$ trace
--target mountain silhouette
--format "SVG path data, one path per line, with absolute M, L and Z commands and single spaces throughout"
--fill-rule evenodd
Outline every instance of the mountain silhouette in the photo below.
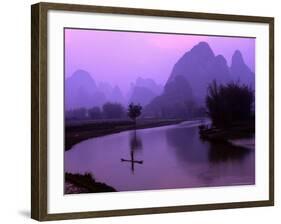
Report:
M 123 94 L 118 86 L 117 85 L 113 88 L 112 89 L 107 99 L 108 101 L 118 103 L 125 104 L 125 100 Z
M 134 102 L 132 103 L 140 104 L 143 106 L 147 105 L 151 100 L 162 93 L 163 89 L 164 88 L 160 85 L 156 84 L 156 82 L 155 81 L 151 79 L 147 79 L 139 77 L 136 80 L 136 82 L 131 84 L 131 88 L 129 94 L 129 103 Z
M 246 64 L 244 61 L 242 54 L 239 50 L 236 50 L 233 55 L 232 58 L 230 69 L 230 73 L 233 80 L 238 81 L 245 84 L 250 85 L 254 88 L 255 76 L 254 74 Z
M 118 86 L 112 86 L 106 82 L 101 82 L 97 84 L 90 73 L 81 69 L 74 72 L 70 77 L 65 80 L 65 106 L 67 110 L 84 107 L 89 108 L 96 106 L 100 107 L 107 102 L 114 102 L 123 104 L 125 106 L 132 102 L 141 104 L 145 108 L 144 112 L 149 116 L 160 115 L 166 117 L 173 117 L 177 116 L 182 117 L 187 116 L 187 108 L 190 108 L 195 103 L 200 106 L 204 105 L 207 92 L 207 86 L 215 79 L 219 84 L 227 83 L 231 81 L 237 81 L 244 84 L 251 85 L 254 89 L 255 75 L 249 68 L 244 61 L 242 53 L 237 49 L 233 54 L 230 67 L 228 66 L 226 60 L 223 55 L 215 55 L 213 51 L 207 42 L 200 42 L 190 50 L 183 54 L 175 64 L 169 77 L 164 87 L 157 84 L 153 79 L 138 77 L 132 85 L 126 98 Z
M 157 95 L 160 95 L 163 89 L 163 86 L 156 83 L 153 79 L 149 78 L 145 78 L 139 77 L 136 79 L 135 86 L 148 88 L 149 89 L 154 93 Z
M 67 110 L 77 108 L 90 108 L 94 106 L 100 106 L 106 101 L 106 97 L 105 96 L 102 92 L 98 90 L 97 86 L 94 80 L 88 72 L 84 70 L 78 70 L 74 72 L 72 76 L 66 79 L 65 84 L 65 106 Z
M 203 102 L 205 98 L 207 90 L 208 84 L 215 80 L 219 83 L 226 83 L 230 81 L 239 81 L 246 84 L 254 84 L 254 75 L 245 63 L 242 56 L 241 52 L 237 50 L 234 53 L 232 59 L 231 67 L 228 67 L 227 63 L 223 55 L 218 55 L 216 56 L 207 42 L 201 42 L 196 45 L 189 51 L 184 54 L 176 63 L 173 68 L 170 76 L 168 82 L 174 79 L 175 77 L 180 75 L 186 78 L 186 79 L 192 88 L 195 98 L 199 101 Z
M 151 117 L 174 118 L 186 118 L 190 116 L 189 112 L 187 109 L 188 105 L 193 101 L 193 97 L 192 90 L 189 84 L 183 76 L 178 75 L 166 84 L 163 93 L 159 96 L 154 98 L 146 107 L 144 113 L 145 117 Z
M 188 115 L 183 113 L 183 109 L 187 110 L 195 106 L 199 107 L 205 104 L 205 100 L 207 93 L 208 85 L 214 80 L 216 80 L 218 84 L 224 84 L 233 81 L 238 81 L 241 83 L 249 85 L 254 85 L 254 74 L 245 63 L 240 51 L 235 51 L 232 58 L 231 66 L 229 67 L 225 58 L 221 55 L 215 55 L 208 43 L 204 42 L 200 42 L 182 56 L 175 64 L 166 84 L 162 95 L 155 98 L 148 104 L 145 111 L 147 116 L 169 117 L 178 116 L 183 117 Z M 195 104 L 196 101 L 197 106 Z

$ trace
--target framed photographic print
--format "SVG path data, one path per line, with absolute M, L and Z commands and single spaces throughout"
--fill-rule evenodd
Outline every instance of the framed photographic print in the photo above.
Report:
M 274 18 L 264 17 L 126 8 L 48 3 L 39 3 L 32 6 L 32 158 L 32 218 L 42 221 L 51 220 L 145 214 L 263 206 L 270 206 L 274 204 L 274 35 Z

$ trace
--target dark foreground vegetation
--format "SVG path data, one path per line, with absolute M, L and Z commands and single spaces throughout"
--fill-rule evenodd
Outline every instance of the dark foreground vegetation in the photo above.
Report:
M 183 121 L 182 119 L 165 119 L 167 120 L 159 119 L 141 119 L 143 120 L 138 120 L 136 125 L 135 120 L 114 120 L 86 121 L 82 121 L 68 122 L 65 127 L 65 151 L 69 150 L 74 145 L 84 140 L 95 137 L 98 137 L 110 134 L 118 133 L 124 131 L 136 129 L 140 129 L 157 127 L 162 126 L 175 124 L 179 123 Z
M 206 98 L 206 105 L 208 114 L 212 121 L 212 127 L 202 125 L 199 127 L 200 133 L 201 138 L 208 140 L 215 141 L 228 141 L 229 139 L 248 138 L 253 136 L 255 130 L 254 101 L 254 94 L 252 89 L 246 85 L 241 85 L 238 83 L 231 82 L 231 83 L 224 85 L 218 85 L 215 80 L 208 86 L 208 94 Z
M 92 174 L 90 173 L 85 173 L 84 175 L 80 174 L 65 173 L 65 194 L 80 193 L 90 193 L 109 192 L 116 192 L 116 191 L 113 187 L 109 186 L 104 183 L 96 182 Z
M 209 127 L 204 126 L 200 126 L 200 136 L 202 139 L 209 140 L 215 142 L 228 142 L 228 140 L 233 139 L 249 138 L 253 137 L 253 136 L 255 129 L 254 122 L 250 123 L 248 122 L 244 122 L 246 123 L 239 123 L 233 124 L 233 126 L 225 128 Z

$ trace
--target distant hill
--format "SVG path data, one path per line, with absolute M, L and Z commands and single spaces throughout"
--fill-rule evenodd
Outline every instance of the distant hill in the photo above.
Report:
M 88 72 L 84 70 L 76 70 L 78 71 L 74 72 L 72 76 L 66 79 L 65 84 L 65 106 L 67 110 L 71 109 L 84 107 L 85 108 L 90 108 L 94 106 L 101 106 L 106 100 L 106 98 L 104 94 L 98 89 L 94 80 Z
M 77 70 L 70 77 L 65 80 L 65 106 L 67 110 L 84 107 L 85 108 L 90 108 L 94 106 L 101 106 L 107 102 L 121 103 L 127 108 L 127 104 L 132 102 L 141 104 L 144 108 L 143 115 L 147 116 L 170 117 L 186 117 L 190 116 L 192 110 L 203 106 L 207 92 L 208 84 L 215 80 L 219 83 L 226 83 L 230 81 L 238 81 L 250 85 L 254 88 L 255 79 L 255 75 L 246 64 L 240 51 L 235 51 L 232 57 L 231 65 L 229 67 L 223 55 L 215 55 L 207 42 L 200 42 L 187 52 L 176 62 L 168 79 L 164 87 L 158 84 L 152 79 L 147 79 L 140 77 L 135 80 L 131 85 L 129 93 L 125 96 L 118 86 L 112 86 L 106 82 L 101 82 L 97 84 L 90 74 L 84 70 Z
M 218 83 L 225 83 L 231 81 L 236 81 L 240 80 L 240 82 L 253 85 L 254 83 L 254 73 L 250 71 L 248 67 L 245 63 L 242 56 L 241 52 L 237 50 L 233 55 L 232 60 L 231 66 L 229 68 L 224 57 L 220 55 L 215 56 L 213 52 L 208 43 L 204 42 L 201 42 L 196 45 L 189 51 L 184 54 L 176 63 L 173 68 L 172 72 L 168 80 L 168 82 L 174 79 L 175 77 L 180 75 L 186 78 L 186 79 L 192 88 L 195 98 L 200 101 L 204 101 L 208 84 L 213 80 L 216 79 Z
M 144 116 L 149 117 L 153 117 L 176 118 L 185 118 L 190 116 L 187 108 L 193 101 L 193 97 L 192 90 L 189 84 L 183 76 L 178 75 L 173 79 L 168 82 L 165 86 L 163 93 L 159 96 L 155 97 L 146 107 L 144 112 Z
M 145 105 L 151 101 L 155 97 L 160 94 L 163 89 L 161 85 L 156 84 L 152 79 L 145 79 L 140 77 L 131 85 L 131 89 L 128 97 L 125 98 L 124 94 L 121 90 L 118 85 L 113 86 L 106 82 L 102 82 L 96 83 L 92 77 L 89 72 L 80 69 L 76 71 L 69 77 L 65 81 L 65 102 L 66 110 L 81 108 L 91 108 L 95 106 L 101 107 L 105 102 L 119 103 L 126 107 L 128 103 L 132 102 L 136 103 L 140 103 L 141 105 Z
M 136 79 L 135 83 L 132 83 L 131 86 L 131 90 L 130 88 L 128 103 L 134 102 L 132 103 L 140 104 L 143 106 L 147 105 L 152 99 L 161 94 L 163 90 L 163 86 L 156 84 L 156 82 L 154 80 L 150 79 L 145 79 L 140 77 Z
M 251 88 L 255 88 L 255 84 L 254 86 L 255 80 L 255 75 L 245 63 L 241 52 L 237 50 L 233 53 L 232 60 L 230 68 L 231 79 L 238 81 L 245 84 L 250 85 L 253 87 Z
M 232 81 L 238 81 L 242 83 L 254 86 L 255 79 L 254 74 L 245 63 L 240 51 L 235 51 L 232 58 L 231 67 L 228 66 L 225 58 L 221 55 L 215 55 L 207 42 L 200 42 L 182 56 L 175 64 L 170 75 L 164 89 L 163 94 L 153 99 L 148 105 L 145 110 L 146 116 L 172 117 L 183 116 L 183 110 L 188 111 L 186 110 L 197 108 L 204 105 L 208 85 L 215 79 L 218 83 L 226 83 Z M 189 116 L 186 113 L 185 116 Z
M 118 86 L 116 86 L 113 88 L 112 89 L 109 95 L 107 100 L 111 102 L 114 102 L 119 103 L 123 105 L 126 103 L 122 92 Z

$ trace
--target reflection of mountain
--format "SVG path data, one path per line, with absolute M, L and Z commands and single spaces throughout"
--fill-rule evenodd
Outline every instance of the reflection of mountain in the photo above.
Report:
M 230 144 L 222 143 L 210 143 L 210 145 L 208 153 L 209 159 L 210 161 L 215 163 L 231 161 L 240 160 L 244 158 L 249 152 L 250 154 L 250 150 L 245 148 L 234 146 Z
M 204 164 L 208 162 L 215 164 L 232 161 L 235 162 L 242 163 L 242 161 L 250 152 L 250 150 L 243 148 L 234 146 L 230 144 L 224 143 L 216 143 L 204 142 L 199 138 L 198 131 L 197 127 L 193 127 L 189 128 L 167 129 L 166 134 L 167 143 L 175 149 L 175 152 L 180 161 L 191 163 L 202 163 Z M 206 150 L 206 145 L 208 146 Z
M 161 85 L 157 85 L 152 79 L 145 79 L 140 77 L 138 78 L 137 78 L 136 82 L 131 84 L 131 89 L 129 95 L 129 102 L 138 103 L 142 105 L 143 106 L 147 105 L 152 99 L 161 94 L 163 88 Z
M 166 135 L 167 143 L 173 148 L 176 155 L 178 159 L 178 161 L 181 161 L 184 165 L 188 165 L 190 163 L 207 163 L 208 161 L 208 157 L 205 150 L 206 147 L 202 147 L 203 143 L 199 140 L 198 131 L 196 127 L 192 127 L 194 128 L 177 128 L 169 129 L 166 131 Z

